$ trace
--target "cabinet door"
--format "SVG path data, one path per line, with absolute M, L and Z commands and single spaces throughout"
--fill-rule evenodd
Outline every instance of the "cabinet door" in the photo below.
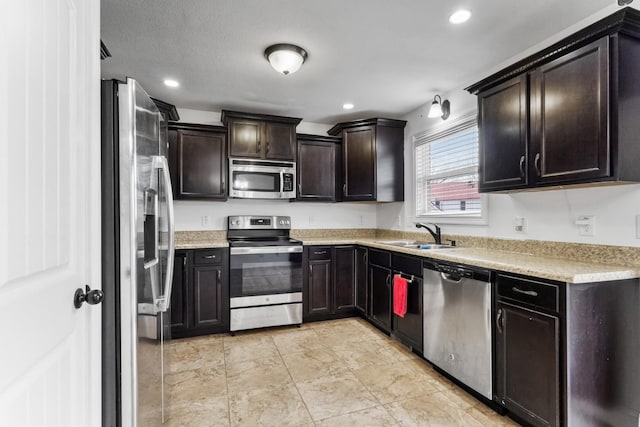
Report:
M 527 94 L 527 75 L 522 75 L 489 90 L 478 94 L 478 115 L 480 155 L 479 164 L 479 191 L 499 190 L 527 186 L 527 131 L 528 127 L 527 116 L 528 99 Z
M 175 191 L 175 199 L 226 199 L 227 162 L 226 147 L 226 134 L 219 132 L 177 130 L 177 166 L 177 187 Z
M 370 320 L 379 327 L 388 333 L 391 331 L 391 270 L 386 268 L 375 265 L 371 265 L 369 271 L 371 299 L 371 315 Z
M 223 280 L 222 275 L 223 271 L 221 266 L 195 266 L 193 269 L 193 306 L 194 328 L 203 329 L 207 329 L 213 331 L 219 329 L 227 323 L 226 318 L 228 310 L 225 310 L 225 304 L 226 296 L 223 292 Z
M 355 295 L 356 293 L 355 307 L 362 315 L 369 315 L 368 292 L 367 280 L 368 274 L 368 252 L 367 248 L 357 247 L 355 255 Z
M 188 302 L 189 299 L 188 290 L 189 289 L 187 275 L 187 252 L 180 251 L 176 251 L 175 256 L 173 275 L 173 280 L 170 305 L 171 333 L 171 338 L 178 338 L 184 336 L 185 331 L 191 326 L 189 305 Z
M 336 201 L 335 189 L 336 175 L 336 144 L 328 142 L 298 140 L 298 147 L 297 175 L 298 185 L 298 192 L 297 199 L 309 201 Z
M 393 326 L 394 334 L 405 344 L 421 352 L 423 351 L 423 284 L 422 279 L 418 277 L 414 277 L 408 284 L 407 301 L 407 311 L 404 318 L 393 314 Z M 393 272 L 395 274 L 400 272 Z
M 319 260 L 313 260 L 309 261 L 309 271 L 306 314 L 310 315 L 331 314 L 331 305 L 331 271 L 332 263 L 330 259 L 321 259 Z
M 533 72 L 531 92 L 532 147 L 530 159 L 530 169 L 535 173 L 531 181 L 539 183 L 572 183 L 610 175 L 609 129 L 608 117 L 609 103 L 609 41 L 607 36 L 599 40 L 538 68 Z
M 497 303 L 496 334 L 496 392 L 499 402 L 508 409 L 532 424 L 538 426 L 559 426 L 559 318 L 501 302 Z
M 355 248 L 352 246 L 343 247 L 339 246 L 334 248 L 334 281 L 333 304 L 333 313 L 339 314 L 352 312 L 355 304 L 355 290 L 354 286 L 355 274 Z
M 295 126 L 290 124 L 265 122 L 264 127 L 265 139 L 264 156 L 266 159 L 279 160 L 286 160 L 295 161 L 296 157 L 296 149 Z
M 343 172 L 344 183 L 343 192 L 345 201 L 362 200 L 376 200 L 375 149 L 375 126 L 364 126 L 343 130 Z
M 263 125 L 261 121 L 245 120 L 229 120 L 230 156 L 235 157 L 261 158 L 263 149 L 262 142 L 262 129 Z

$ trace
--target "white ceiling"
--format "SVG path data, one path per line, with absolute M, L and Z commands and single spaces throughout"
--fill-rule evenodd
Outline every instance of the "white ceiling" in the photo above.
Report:
M 210 111 L 226 109 L 300 117 L 311 122 L 328 123 L 375 116 L 397 118 L 430 101 L 435 94 L 459 89 L 484 77 L 499 64 L 612 4 L 615 0 L 459 0 L 450 1 L 416 0 L 101 0 L 101 38 L 113 56 L 101 62 L 103 78 L 135 77 L 151 95 L 180 107 Z M 273 71 L 263 56 L 264 49 L 274 43 L 294 43 L 306 49 L 310 57 L 300 70 L 289 77 Z M 448 16 L 460 6 L 472 9 L 473 17 L 465 24 L 454 26 L 448 22 Z M 176 90 L 162 84 L 165 78 L 174 78 L 182 84 Z M 343 102 L 352 102 L 357 107 L 348 113 L 342 109 Z

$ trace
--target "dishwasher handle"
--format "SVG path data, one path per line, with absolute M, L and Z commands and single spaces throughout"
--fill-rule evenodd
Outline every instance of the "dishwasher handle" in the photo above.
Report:
M 458 283 L 462 281 L 463 277 L 459 275 L 455 274 L 449 273 L 440 272 L 441 277 L 445 280 L 451 282 Z

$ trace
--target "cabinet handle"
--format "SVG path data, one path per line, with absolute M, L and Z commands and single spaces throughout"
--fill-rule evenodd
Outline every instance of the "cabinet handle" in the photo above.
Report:
M 221 280 L 221 270 L 218 270 L 217 273 L 217 279 L 219 283 Z
M 519 168 L 520 166 L 520 172 L 521 178 L 523 178 L 524 180 L 525 174 L 524 167 L 525 161 L 525 157 L 523 154 L 520 159 Z
M 183 258 L 183 266 L 186 267 L 187 263 L 187 258 L 185 255 Z
M 499 308 L 501 309 L 498 309 L 496 319 L 496 327 L 499 333 L 502 334 L 503 332 L 503 327 L 502 323 L 503 317 L 503 309 Z
M 386 287 L 390 287 L 391 285 L 390 280 L 391 282 L 391 275 L 389 274 L 388 273 L 385 283 L 388 286 Z
M 314 255 L 322 255 L 327 253 L 327 251 L 325 250 L 321 251 L 314 251 Z
M 222 180 L 220 186 L 220 191 L 223 195 L 225 192 L 225 190 L 226 184 L 224 180 Z
M 261 150 L 261 141 L 258 141 L 256 147 L 256 153 L 259 153 Z
M 365 252 L 363 256 L 363 260 L 366 264 L 368 261 L 368 252 Z
M 541 175 L 540 164 L 540 153 L 537 153 L 534 160 L 534 166 L 536 170 L 537 176 L 540 177 Z
M 208 259 L 215 259 L 216 257 L 216 255 L 206 255 L 208 256 L 204 256 L 201 258 Z
M 347 194 L 347 184 L 345 184 L 347 183 L 343 184 L 343 195 L 346 196 Z
M 299 195 L 302 193 L 301 188 L 301 183 L 298 183 L 298 191 Z
M 520 288 L 514 286 L 513 288 L 512 286 L 512 291 L 515 292 L 529 296 L 536 297 L 538 296 L 538 292 L 530 290 L 526 290 L 518 289 Z
M 313 274 L 313 266 L 311 263 L 309 266 L 309 274 L 311 278 Z
M 265 153 L 269 153 L 270 149 L 270 144 L 268 141 L 266 144 L 266 148 Z

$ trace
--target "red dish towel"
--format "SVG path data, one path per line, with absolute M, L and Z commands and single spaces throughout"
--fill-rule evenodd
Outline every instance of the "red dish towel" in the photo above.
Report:
M 399 275 L 394 275 L 393 286 L 393 298 L 394 314 L 404 318 L 407 310 L 407 301 L 408 281 Z

